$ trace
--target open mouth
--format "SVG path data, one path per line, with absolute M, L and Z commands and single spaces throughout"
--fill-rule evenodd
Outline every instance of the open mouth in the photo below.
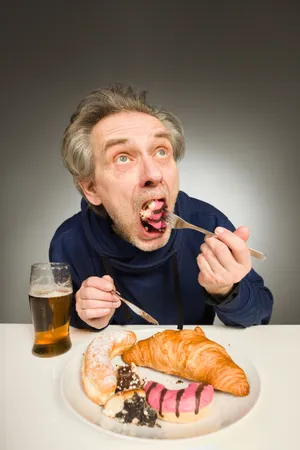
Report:
M 156 233 L 158 232 L 163 233 L 167 227 L 165 219 L 166 215 L 167 207 L 164 197 L 160 199 L 155 199 L 147 201 L 143 206 L 140 213 L 141 222 L 146 232 L 151 233 Z

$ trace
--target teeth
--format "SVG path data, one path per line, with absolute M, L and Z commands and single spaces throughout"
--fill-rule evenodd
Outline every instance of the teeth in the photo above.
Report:
M 146 225 L 145 229 L 148 233 L 149 229 Z

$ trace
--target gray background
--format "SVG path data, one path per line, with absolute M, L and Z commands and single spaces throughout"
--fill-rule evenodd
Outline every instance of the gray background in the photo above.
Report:
M 150 91 L 150 100 L 170 109 L 180 117 L 185 128 L 187 150 L 185 159 L 180 163 L 181 189 L 216 206 L 224 212 L 236 226 L 248 225 L 251 231 L 250 246 L 265 251 L 268 257 L 264 263 L 253 260 L 253 266 L 264 278 L 276 298 L 272 323 L 300 323 L 299 273 L 299 162 L 300 38 L 297 2 L 258 2 L 136 1 L 98 2 L 83 2 L 80 8 L 72 2 L 11 2 L 11 6 L 2 8 L 1 41 L 2 60 L 1 79 L 1 242 L 2 271 L 1 322 L 31 322 L 27 294 L 30 265 L 35 262 L 47 260 L 49 240 L 60 223 L 79 209 L 80 197 L 60 159 L 60 143 L 62 134 L 76 105 L 88 90 L 118 82 L 130 83 Z

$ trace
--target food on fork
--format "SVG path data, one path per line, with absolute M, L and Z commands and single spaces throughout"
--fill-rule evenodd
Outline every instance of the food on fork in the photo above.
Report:
M 166 224 L 164 219 L 166 214 L 165 209 L 166 211 L 166 205 L 164 199 L 159 199 L 157 200 L 152 200 L 145 203 L 140 211 L 140 215 L 142 223 L 146 231 L 157 231 L 164 232 L 166 228 Z
M 109 399 L 104 406 L 103 412 L 108 416 L 116 419 L 123 423 L 131 423 L 142 426 L 145 425 L 149 427 L 154 427 L 157 420 L 157 415 L 156 411 L 149 407 L 146 401 L 146 395 L 144 390 L 140 389 L 132 389 L 134 390 L 123 391 L 116 394 Z
M 248 395 L 250 387 L 245 373 L 231 358 L 224 347 L 213 341 L 208 339 L 203 331 L 199 326 L 192 330 L 187 329 L 179 330 L 167 330 L 155 334 L 148 339 L 140 340 L 133 346 L 122 354 L 122 358 L 125 363 L 129 364 L 133 362 L 138 366 L 142 366 L 151 368 L 155 370 L 197 382 L 201 382 L 212 385 L 215 389 L 232 394 L 236 396 L 244 396 Z
M 202 418 L 208 410 L 207 406 L 211 404 L 214 394 L 214 390 L 213 386 L 202 383 L 190 383 L 186 389 L 173 390 L 167 389 L 164 385 L 152 381 L 148 381 L 145 386 L 146 398 L 148 405 L 158 413 L 158 417 L 165 421 L 181 423 L 194 422 Z
M 117 370 L 111 361 L 115 356 L 120 355 L 132 346 L 136 341 L 136 335 L 132 331 L 122 330 L 116 330 L 108 332 L 103 332 L 93 339 L 88 346 L 83 359 L 81 367 L 81 380 L 83 388 L 88 397 L 94 402 L 102 406 L 114 394 L 117 387 Z

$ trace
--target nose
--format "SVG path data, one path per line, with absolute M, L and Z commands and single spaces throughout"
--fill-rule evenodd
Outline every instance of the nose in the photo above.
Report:
M 158 163 L 154 161 L 152 157 L 147 155 L 141 162 L 141 167 L 140 186 L 143 187 L 155 187 L 161 183 L 162 181 L 163 176 L 161 168 Z

